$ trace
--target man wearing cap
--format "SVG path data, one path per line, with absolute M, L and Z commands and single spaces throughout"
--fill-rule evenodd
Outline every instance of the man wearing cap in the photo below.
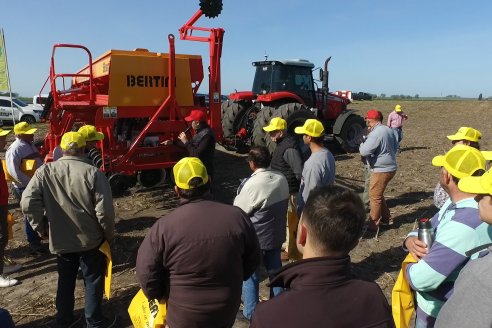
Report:
M 0 287 L 8 287 L 16 285 L 18 281 L 5 275 L 4 274 L 4 252 L 6 247 L 8 243 L 8 224 L 7 220 L 8 210 L 8 198 L 9 192 L 2 166 L 0 164 Z M 0 128 L 0 150 L 4 150 L 6 143 L 6 139 L 7 135 L 12 131 L 10 130 L 4 130 Z
M 470 127 L 460 127 L 457 132 L 453 135 L 448 135 L 447 138 L 452 141 L 452 145 L 467 145 L 475 148 L 480 150 L 479 142 L 481 138 L 481 133 L 477 130 Z M 435 188 L 433 197 L 435 206 L 440 209 L 449 197 L 445 190 L 441 186 L 439 182 L 438 182 Z M 492 156 L 490 159 L 487 155 L 486 160 L 492 160 Z M 488 154 L 491 152 L 485 152 Z M 485 156 L 485 153 L 481 153 Z
M 234 205 L 239 207 L 250 217 L 259 240 L 262 256 L 262 262 L 270 276 L 282 267 L 281 256 L 281 248 L 286 236 L 286 218 L 289 196 L 289 188 L 287 180 L 281 173 L 268 169 L 270 162 L 270 153 L 266 147 L 254 146 L 249 152 L 247 159 L 249 166 L 253 173 L 241 186 L 234 201 Z M 260 267 L 243 284 L 242 294 L 244 307 L 243 313 L 246 318 L 250 320 L 259 299 Z M 276 296 L 282 292 L 282 287 L 270 288 L 270 297 Z
M 299 216 L 300 216 L 309 195 L 310 191 L 317 187 L 333 184 L 335 181 L 335 159 L 331 152 L 323 146 L 323 137 L 325 133 L 324 128 L 321 122 L 315 119 L 307 119 L 302 127 L 295 127 L 295 133 L 298 134 L 303 135 L 303 142 L 310 148 L 311 154 L 310 156 L 304 165 L 299 192 L 297 212 Z
M 77 132 L 78 132 L 85 138 L 86 142 L 85 152 L 87 153 L 92 149 L 96 148 L 97 142 L 104 139 L 104 134 L 96 130 L 95 126 L 91 125 L 84 125 L 79 128 Z M 63 152 L 60 146 L 59 146 L 54 149 L 53 154 L 53 161 L 57 160 L 63 156 Z
M 373 282 L 359 280 L 354 278 L 351 272 L 351 263 L 349 252 L 356 247 L 362 234 L 366 216 L 361 200 L 354 192 L 337 185 L 331 185 L 314 189 L 309 197 L 300 220 L 297 241 L 298 246 L 303 255 L 303 260 L 283 266 L 272 280 L 271 285 L 287 289 L 281 295 L 258 305 L 254 313 L 250 328 L 271 327 L 277 328 L 320 327 L 326 328 L 355 327 L 392 328 L 394 325 L 389 305 L 379 286 Z
M 214 157 L 216 140 L 212 129 L 208 125 L 206 115 L 203 110 L 192 110 L 189 116 L 185 117 L 185 121 L 191 124 L 192 129 L 196 132 L 190 141 L 185 132 L 181 132 L 178 137 L 177 145 L 185 148 L 188 150 L 189 156 L 199 158 L 206 167 L 209 178 L 213 179 L 214 173 Z
M 63 135 L 60 145 L 63 151 L 63 157 L 57 161 L 46 164 L 37 170 L 28 185 L 22 196 L 21 207 L 34 229 L 45 238 L 49 237 L 50 251 L 57 256 L 58 285 L 56 300 L 56 324 L 64 327 L 69 326 L 76 320 L 73 315 L 74 305 L 74 291 L 77 272 L 80 264 L 85 282 L 85 317 L 89 328 L 110 327 L 114 325 L 115 317 L 105 318 L 102 313 L 102 302 L 105 266 L 105 255 L 98 249 L 105 240 L 111 242 L 114 235 L 114 223 L 115 215 L 110 185 L 105 175 L 90 163 L 85 154 L 85 140 L 79 132 L 68 132 Z M 41 223 L 45 212 L 49 222 L 49 227 Z
M 37 129 L 32 127 L 26 122 L 19 122 L 14 127 L 14 133 L 16 137 L 15 141 L 8 147 L 5 156 L 7 171 L 13 179 L 12 183 L 14 188 L 15 196 L 20 200 L 23 192 L 31 178 L 21 170 L 22 161 L 24 160 L 31 159 L 36 161 L 36 168 L 40 168 L 43 163 L 41 156 L 38 150 L 33 144 L 34 138 L 34 134 Z M 40 253 L 45 253 L 46 249 L 41 244 L 41 240 L 29 224 L 27 218 L 24 218 L 26 235 L 30 248 L 31 253 L 36 255 Z
M 273 117 L 268 125 L 263 128 L 269 135 L 271 140 L 277 144 L 272 156 L 270 167 L 274 170 L 281 172 L 286 178 L 288 183 L 290 196 L 287 217 L 288 234 L 287 247 L 287 254 L 290 259 L 295 260 L 300 258 L 295 242 L 297 226 L 299 220 L 297 214 L 297 200 L 302 174 L 303 164 L 301 154 L 298 145 L 297 140 L 292 136 L 287 133 L 287 124 L 285 120 L 279 117 Z
M 394 177 L 397 168 L 396 159 L 397 142 L 393 131 L 388 127 L 381 123 L 382 117 L 377 109 L 370 109 L 366 115 L 366 120 L 369 131 L 369 133 L 363 142 L 359 145 L 359 151 L 362 157 L 364 157 L 370 168 L 370 184 L 369 189 L 370 209 L 368 230 L 377 232 L 381 223 L 388 224 L 391 222 L 391 215 L 384 197 L 384 192 L 390 180 Z
M 163 300 L 167 302 L 167 315 L 166 322 L 169 327 L 232 327 L 241 302 L 241 288 L 243 280 L 247 279 L 256 269 L 260 260 L 260 250 L 255 230 L 247 215 L 239 208 L 209 200 L 209 178 L 202 162 L 198 158 L 184 157 L 173 168 L 176 195 L 180 198 L 180 206 L 156 222 L 147 234 L 138 251 L 136 267 L 137 278 L 145 295 L 150 299 Z
M 398 145 L 398 151 L 400 147 L 400 143 L 403 137 L 402 127 L 403 125 L 403 121 L 408 119 L 408 117 L 402 110 L 401 105 L 397 104 L 395 107 L 394 111 L 391 112 L 388 117 L 387 122 L 387 126 L 393 129 L 394 132 L 397 139 Z
M 492 244 L 486 243 L 473 250 L 468 250 L 474 253 L 479 252 L 486 253 L 478 259 L 471 261 L 464 267 L 455 283 L 454 290 L 451 297 L 444 305 L 438 315 L 435 327 L 457 328 L 466 327 L 492 327 L 492 297 L 490 292 L 492 289 L 492 276 L 490 273 L 492 266 Z M 489 231 L 492 230 L 492 170 L 490 170 L 482 176 L 478 177 L 466 177 L 460 180 L 457 187 L 462 191 L 469 193 L 476 194 L 475 201 L 478 202 L 479 213 L 481 220 L 488 224 Z
M 442 186 L 450 196 L 442 208 L 431 220 L 435 236 L 435 240 L 429 250 L 426 244 L 418 239 L 416 231 L 411 232 L 404 241 L 404 248 L 409 251 L 418 262 L 408 264 L 405 273 L 412 289 L 416 291 L 417 313 L 415 328 L 433 327 L 437 316 L 444 303 L 453 292 L 454 283 L 459 273 L 470 258 L 475 258 L 478 254 L 471 255 L 465 252 L 476 247 L 492 241 L 492 236 L 486 223 L 481 222 L 474 194 L 462 191 L 458 187 L 459 181 L 470 176 L 478 176 L 484 173 L 485 165 L 485 160 L 480 151 L 472 147 L 463 145 L 456 145 L 443 156 L 436 156 L 432 161 L 433 165 L 441 168 L 440 177 L 440 182 Z

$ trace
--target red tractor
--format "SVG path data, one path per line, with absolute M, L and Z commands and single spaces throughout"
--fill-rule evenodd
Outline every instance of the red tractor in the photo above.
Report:
M 210 48 L 209 87 L 209 104 L 205 104 L 205 96 L 197 94 L 204 75 L 201 55 L 175 54 L 175 37 L 168 34 L 169 53 L 151 52 L 145 49 L 137 49 L 132 51 L 112 50 L 93 60 L 91 52 L 85 46 L 68 44 L 56 44 L 53 48 L 49 79 L 50 95 L 44 107 L 43 117 L 49 120 L 49 130 L 40 149 L 47 162 L 52 160 L 54 150 L 59 144 L 63 134 L 85 124 L 94 125 L 105 137 L 89 155 L 95 165 L 105 172 L 114 192 L 119 193 L 133 186 L 138 181 L 143 187 L 152 187 L 165 179 L 166 171 L 187 154 L 186 150 L 176 145 L 164 145 L 163 141 L 177 138 L 180 132 L 187 130 L 187 124 L 184 119 L 194 108 L 208 113 L 208 122 L 220 141 L 222 134 L 220 113 L 221 99 L 220 63 L 224 30 L 220 28 L 206 28 L 193 26 L 203 16 L 214 18 L 222 11 L 222 0 L 200 0 L 200 8 L 179 30 L 181 39 L 208 43 Z M 70 48 L 85 52 L 88 58 L 87 65 L 77 72 L 62 73 L 57 69 L 55 55 L 59 49 Z
M 256 70 L 252 91 L 236 92 L 231 94 L 228 101 L 222 103 L 221 109 L 222 115 L 222 125 L 224 136 L 223 145 L 229 149 L 241 150 L 252 145 L 267 145 L 272 152 L 275 146 L 262 128 L 268 124 L 272 117 L 281 117 L 287 120 L 288 132 L 293 133 L 294 128 L 303 124 L 307 118 L 317 118 L 322 122 L 327 133 L 327 141 L 336 141 L 346 152 L 352 152 L 358 150 L 357 137 L 365 126 L 365 120 L 352 110 L 348 109 L 349 99 L 330 93 L 328 86 L 328 64 L 331 57 L 325 61 L 324 70 L 320 69 L 321 88 L 317 88 L 312 75 L 314 64 L 306 60 L 287 60 L 283 61 L 269 60 L 253 62 Z

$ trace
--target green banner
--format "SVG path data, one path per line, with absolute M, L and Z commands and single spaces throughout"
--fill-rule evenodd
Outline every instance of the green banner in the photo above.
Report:
M 0 90 L 9 90 L 9 85 L 7 71 L 7 66 L 5 48 L 5 44 L 4 39 L 3 30 L 0 30 Z

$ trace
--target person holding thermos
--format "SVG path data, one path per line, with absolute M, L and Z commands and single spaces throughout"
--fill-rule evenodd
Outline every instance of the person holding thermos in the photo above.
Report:
M 419 240 L 417 230 L 408 235 L 404 242 L 404 246 L 414 257 L 417 263 L 410 263 L 406 266 L 405 275 L 412 289 L 415 293 L 417 306 L 415 328 L 433 327 L 440 310 L 449 296 L 453 293 L 454 283 L 463 267 L 474 255 L 466 255 L 467 251 L 484 243 L 492 241 L 491 236 L 487 231 L 487 224 L 480 221 L 477 204 L 474 199 L 475 195 L 458 189 L 458 182 L 465 177 L 482 175 L 485 169 L 485 159 L 479 150 L 469 146 L 461 145 L 456 145 L 444 155 L 437 156 L 432 160 L 432 164 L 440 168 L 440 184 L 450 196 L 439 212 L 430 220 L 432 228 L 428 227 L 426 222 L 421 222 L 421 239 L 423 239 L 427 228 L 427 232 L 435 231 L 435 239 L 432 243 Z
M 418 225 L 418 240 L 422 241 L 426 245 L 427 249 L 431 248 L 432 244 L 434 240 L 434 233 L 431 221 L 427 218 L 423 218 L 419 220 Z

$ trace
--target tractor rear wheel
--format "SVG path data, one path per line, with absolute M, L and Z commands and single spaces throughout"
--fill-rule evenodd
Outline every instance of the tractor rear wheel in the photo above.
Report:
M 364 119 L 358 115 L 350 115 L 346 120 L 343 125 L 339 136 L 337 139 L 342 149 L 348 153 L 357 152 L 360 143 L 359 139 L 363 130 L 366 126 Z
M 246 103 L 242 102 L 238 102 L 231 100 L 227 100 L 221 104 L 222 123 L 223 135 L 225 138 L 230 137 L 236 134 L 240 127 L 240 123 L 245 112 L 248 107 Z
M 279 107 L 264 106 L 257 116 L 254 127 L 253 134 L 253 141 L 255 145 L 266 146 L 272 153 L 276 147 L 276 143 L 272 142 L 268 134 L 263 129 L 263 127 L 268 125 L 270 121 L 273 117 L 281 117 L 287 121 L 287 132 L 293 135 L 295 127 L 302 126 L 307 118 L 315 118 L 314 114 L 303 105 L 299 103 L 288 103 L 277 106 Z

